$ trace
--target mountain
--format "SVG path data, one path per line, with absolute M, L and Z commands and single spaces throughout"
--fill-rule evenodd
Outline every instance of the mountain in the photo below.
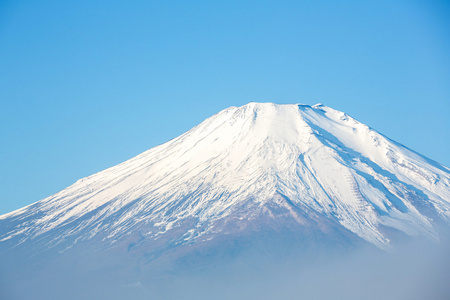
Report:
M 0 255 L 15 253 L 41 261 L 68 253 L 110 253 L 150 264 L 157 260 L 159 265 L 185 257 L 192 253 L 201 258 L 210 255 L 213 247 L 215 252 L 245 248 L 248 243 L 280 240 L 293 242 L 293 247 L 307 247 L 314 244 L 326 247 L 352 247 L 356 245 L 371 245 L 383 250 L 392 249 L 398 241 L 408 237 L 421 237 L 431 240 L 439 241 L 441 228 L 446 228 L 450 220 L 450 169 L 435 162 L 393 141 L 344 113 L 322 105 L 279 105 L 271 103 L 250 103 L 241 107 L 230 107 L 209 118 L 186 133 L 120 164 L 80 180 L 56 194 L 16 211 L 0 216 Z

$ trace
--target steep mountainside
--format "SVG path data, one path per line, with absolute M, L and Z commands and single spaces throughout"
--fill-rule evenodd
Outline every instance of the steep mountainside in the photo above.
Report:
M 244 236 L 260 230 L 289 231 L 336 239 L 365 241 L 383 249 L 389 249 L 398 236 L 421 236 L 434 240 L 439 239 L 439 226 L 450 221 L 450 170 L 408 149 L 343 113 L 322 105 L 280 105 L 269 103 L 251 103 L 241 107 L 230 107 L 211 117 L 184 134 L 166 143 L 151 149 L 121 164 L 80 180 L 58 193 L 33 204 L 0 217 L 0 246 L 4 249 L 30 248 L 34 251 L 54 249 L 61 253 L 80 244 L 89 245 L 97 249 L 108 249 L 125 244 L 128 249 L 139 249 L 140 245 L 158 245 L 158 251 L 190 245 L 196 245 L 226 236 Z M 145 250 L 149 253 L 157 248 L 150 247 Z

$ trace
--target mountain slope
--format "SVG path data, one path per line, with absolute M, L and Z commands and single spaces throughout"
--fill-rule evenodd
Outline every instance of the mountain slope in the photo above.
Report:
M 256 228 L 289 229 L 299 232 L 311 232 L 311 236 L 321 234 L 324 239 L 335 235 L 351 240 L 362 239 L 382 249 L 388 249 L 397 235 L 422 236 L 435 240 L 439 238 L 439 226 L 450 221 L 450 170 L 398 144 L 345 114 L 322 105 L 280 105 L 269 103 L 251 103 L 244 106 L 225 109 L 184 134 L 166 143 L 151 149 L 121 164 L 80 180 L 58 193 L 31 205 L 0 217 L 0 245 L 7 249 L 30 245 L 37 249 L 56 249 L 61 253 L 81 243 L 92 243 L 99 248 L 110 248 L 124 240 L 129 249 L 144 244 L 166 243 L 165 249 L 209 241 L 231 234 L 243 235 Z

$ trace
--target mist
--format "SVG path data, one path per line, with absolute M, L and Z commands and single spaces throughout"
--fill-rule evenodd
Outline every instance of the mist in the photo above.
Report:
M 156 299 L 315 299 L 410 299 L 450 299 L 450 286 L 448 280 L 448 273 L 450 269 L 449 244 L 437 246 L 428 244 L 424 242 L 414 242 L 400 247 L 394 251 L 387 253 L 366 249 L 354 251 L 349 253 L 330 256 L 322 254 L 307 261 L 300 258 L 296 260 L 278 260 L 276 265 L 269 261 L 264 264 L 251 266 L 238 266 L 205 272 L 194 275 L 177 276 L 153 285 L 143 285 L 139 287 Z
M 269 252 L 259 246 L 247 249 L 232 257 L 223 256 L 206 258 L 200 256 L 187 267 L 186 265 L 162 272 L 155 272 L 150 269 L 137 271 L 134 267 L 127 268 L 128 263 L 112 265 L 96 269 L 92 262 L 61 263 L 8 280 L 5 276 L 1 277 L 2 283 L 0 287 L 2 299 L 178 299 L 368 299 L 407 300 L 432 299 L 450 299 L 450 287 L 448 283 L 448 272 L 450 268 L 450 249 L 448 241 L 443 241 L 439 244 L 431 243 L 424 240 L 413 240 L 402 244 L 387 253 L 374 248 L 361 247 L 347 250 L 313 249 L 296 254 L 296 248 L 280 251 L 285 245 L 276 245 L 273 252 Z M 202 260 L 201 267 L 196 263 Z

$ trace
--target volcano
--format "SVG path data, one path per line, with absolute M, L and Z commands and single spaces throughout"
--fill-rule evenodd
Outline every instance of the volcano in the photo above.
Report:
M 11 255 L 44 264 L 49 260 L 79 253 L 115 254 L 134 264 L 165 264 L 182 259 L 195 252 L 197 257 L 208 256 L 214 244 L 216 254 L 222 251 L 236 251 L 255 241 L 262 244 L 267 240 L 273 241 L 280 237 L 299 241 L 293 246 L 325 245 L 329 247 L 350 247 L 364 245 L 388 251 L 402 238 L 417 237 L 438 242 L 441 228 L 447 227 L 450 220 L 450 169 L 395 142 L 344 113 L 320 104 L 312 106 L 299 104 L 281 105 L 270 103 L 250 103 L 241 107 L 231 107 L 216 114 L 182 135 L 120 164 L 80 180 L 60 192 L 16 211 L 0 216 L 0 254 L 4 257 Z

